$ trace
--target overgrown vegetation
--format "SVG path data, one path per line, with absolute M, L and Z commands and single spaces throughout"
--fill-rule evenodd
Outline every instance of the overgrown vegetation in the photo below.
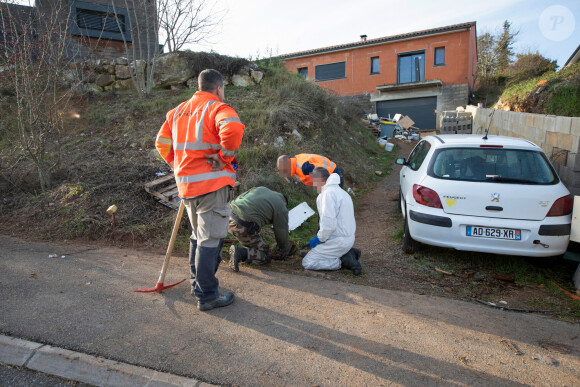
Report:
M 549 71 L 524 81 L 511 85 L 504 90 L 500 98 L 499 107 L 505 106 L 514 111 L 547 114 L 576 117 L 580 117 L 580 64 L 576 63 L 557 72 L 553 71 Z
M 59 4 L 48 7 L 42 18 L 36 18 L 32 12 L 24 23 L 3 1 L 0 5 L 0 18 L 2 22 L 0 26 L 0 87 L 4 92 L 13 96 L 12 103 L 6 104 L 2 109 L 8 116 L 2 124 L 11 130 L 5 132 L 3 137 L 11 135 L 12 142 L 35 167 L 35 171 L 38 175 L 39 187 L 43 190 L 51 188 L 54 175 L 60 167 L 61 163 L 60 137 L 63 126 L 63 112 L 69 103 L 72 93 L 69 88 L 74 85 L 76 79 L 70 79 L 70 84 L 63 87 L 69 68 L 73 64 L 66 42 L 60 37 L 68 35 L 68 27 L 59 21 L 62 16 L 68 17 L 65 9 Z
M 166 245 L 174 214 L 144 191 L 143 185 L 157 178 L 157 174 L 170 172 L 168 168 L 159 158 L 154 148 L 155 137 L 168 111 L 192 95 L 194 90 L 154 90 L 151 96 L 143 98 L 131 94 L 115 93 L 83 96 L 79 95 L 71 109 L 65 113 L 61 144 L 63 151 L 63 167 L 55 177 L 53 187 L 44 193 L 39 190 L 38 180 L 32 172 L 31 165 L 13 145 L 8 135 L 0 134 L 1 153 L 0 162 L 0 231 L 25 236 L 33 236 L 45 239 L 94 239 L 139 246 L 162 247 Z M 379 179 L 373 172 L 378 169 L 386 170 L 387 155 L 376 146 L 376 140 L 360 122 L 361 112 L 342 103 L 339 98 L 328 94 L 317 86 L 289 73 L 278 63 L 264 63 L 266 76 L 260 85 L 244 88 L 227 86 L 226 99 L 238 112 L 247 129 L 237 157 L 240 164 L 238 175 L 241 192 L 254 186 L 262 185 L 287 194 L 292 207 L 306 200 L 314 209 L 316 192 L 300 183 L 286 181 L 276 173 L 275 162 L 278 155 L 306 152 L 324 154 L 340 165 L 345 174 L 347 185 L 357 193 L 369 188 Z M 311 220 L 292 237 L 302 244 L 316 229 L 316 220 Z M 112 204 L 118 205 L 118 223 L 113 230 L 111 217 L 105 211 Z M 187 250 L 187 232 L 182 232 L 178 245 Z
M 580 73 L 578 64 L 573 65 L 557 71 L 557 62 L 544 57 L 538 52 L 515 53 L 512 48 L 515 40 L 519 32 L 511 30 L 511 24 L 506 20 L 501 31 L 495 34 L 487 32 L 481 34 L 478 38 L 478 73 L 475 97 L 472 102 L 477 103 L 481 102 L 485 106 L 505 110 L 576 117 L 580 115 Z

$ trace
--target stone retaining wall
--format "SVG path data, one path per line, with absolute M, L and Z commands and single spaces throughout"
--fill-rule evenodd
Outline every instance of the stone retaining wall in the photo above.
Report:
M 573 195 L 580 195 L 580 117 L 567 117 L 506 111 L 482 108 L 472 109 L 473 115 L 473 133 L 483 134 L 489 126 L 489 134 L 526 138 L 542 148 L 551 160 L 561 179 Z
M 78 60 L 71 64 L 70 68 L 65 71 L 64 80 L 72 86 L 79 87 L 84 90 L 95 92 L 136 90 L 132 75 L 136 77 L 136 81 L 143 83 L 146 76 L 145 72 L 150 64 L 142 60 L 133 61 L 123 57 L 112 59 L 86 60 Z M 155 60 L 155 66 L 153 74 L 153 88 L 184 88 L 197 88 L 197 77 L 199 72 L 196 66 L 201 61 L 211 68 L 219 68 L 211 66 L 220 63 L 216 60 L 212 64 L 212 56 L 217 57 L 218 55 L 208 54 L 207 59 L 198 53 L 174 52 L 159 56 Z M 261 83 L 265 73 L 254 64 L 247 61 L 246 64 L 238 66 L 239 68 L 235 74 L 222 73 L 225 85 L 232 84 L 236 86 L 245 87 Z M 233 62 L 241 60 L 233 58 Z

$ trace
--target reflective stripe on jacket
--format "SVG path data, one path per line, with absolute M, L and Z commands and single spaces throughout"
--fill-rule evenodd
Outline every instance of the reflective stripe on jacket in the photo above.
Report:
M 312 186 L 312 179 L 310 175 L 314 168 L 318 167 L 322 167 L 328 170 L 331 175 L 336 168 L 336 164 L 326 157 L 314 154 L 298 154 L 290 157 L 291 165 L 291 175 L 296 175 L 305 185 Z
M 194 93 L 193 97 L 167 113 L 166 119 L 157 136 L 156 147 L 161 156 L 167 163 L 172 164 L 180 198 L 191 198 L 215 191 L 227 185 L 233 185 L 236 177 L 235 170 L 232 163 L 237 164 L 234 156 L 241 143 L 245 127 L 241 122 L 235 110 L 228 105 L 220 101 L 216 94 L 201 91 Z M 216 154 L 225 166 L 221 171 L 212 171 L 205 155 Z

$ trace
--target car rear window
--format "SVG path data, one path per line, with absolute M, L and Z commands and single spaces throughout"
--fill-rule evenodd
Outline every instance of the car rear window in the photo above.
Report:
M 423 163 L 432 145 L 427 141 L 423 140 L 416 145 L 409 156 L 408 161 L 408 166 L 415 171 L 419 169 Z
M 430 167 L 429 174 L 434 177 L 445 179 L 471 181 L 526 184 L 554 184 L 559 181 L 557 176 L 544 154 L 540 152 L 514 149 L 494 148 L 448 148 L 439 150 L 433 157 Z

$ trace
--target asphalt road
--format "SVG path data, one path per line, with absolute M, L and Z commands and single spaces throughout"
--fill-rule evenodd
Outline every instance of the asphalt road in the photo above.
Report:
M 232 306 L 208 312 L 198 312 L 186 282 L 161 293 L 135 293 L 133 287 L 154 287 L 164 257 L 145 252 L 76 244 L 64 245 L 30 242 L 0 236 L 0 333 L 7 335 L 221 385 L 263 386 L 280 385 L 305 386 L 418 385 L 578 385 L 580 380 L 580 326 L 536 315 L 507 312 L 472 303 L 343 283 L 305 276 L 296 276 L 245 267 L 238 273 L 231 272 L 223 263 L 218 274 L 222 290 L 234 290 L 237 298 Z M 173 257 L 164 283 L 171 283 L 186 277 L 188 270 L 185 257 Z

